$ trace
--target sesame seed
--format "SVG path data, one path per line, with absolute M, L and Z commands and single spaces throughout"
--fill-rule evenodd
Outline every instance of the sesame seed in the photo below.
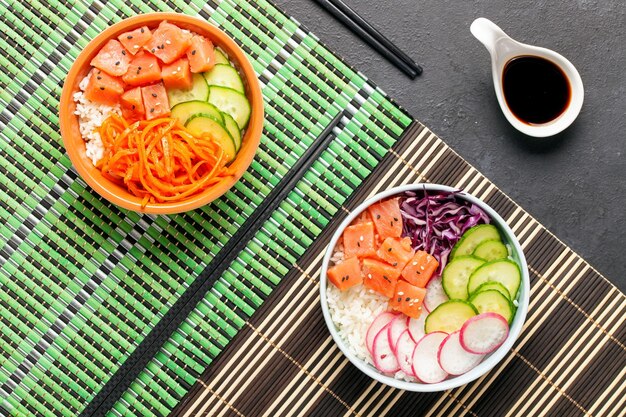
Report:
M 99 80 L 100 80 L 103 78 L 100 76 L 95 77 Z
M 170 43 L 171 45 L 171 41 L 170 40 L 166 40 L 165 43 L 169 45 Z
M 414 265 L 412 266 L 417 266 L 418 263 L 416 262 L 411 263 Z
M 142 34 L 143 33 L 145 32 L 143 26 L 140 30 Z
M 404 292 L 400 291 L 399 293 L 398 291 L 398 295 L 404 295 Z
M 194 50 L 196 49 L 192 50 L 192 55 L 195 55 L 196 54 L 196 50 Z
M 140 46 L 136 44 L 134 45 L 133 46 L 134 49 L 138 49 L 139 47 Z
M 156 98 L 157 96 L 157 94 L 156 93 L 152 93 L 151 95 Z
M 368 274 L 368 278 L 371 279 L 372 279 L 372 275 L 370 274 Z
M 422 271 L 426 269 L 425 268 L 422 264 L 422 266 L 420 266 L 420 268 Z
M 153 113 L 155 109 L 153 108 L 151 108 L 150 111 L 150 113 Z
M 362 241 L 364 241 L 364 236 L 360 236 L 359 240 Z
M 127 38 L 128 40 L 133 39 L 133 36 L 132 35 L 128 35 Z
M 180 71 L 181 69 L 180 65 L 178 68 L 177 66 L 177 71 Z
M 411 300 L 411 298 L 410 297 L 406 297 L 405 300 L 407 302 Z
M 117 67 L 120 63 L 120 61 L 116 61 L 115 64 Z
M 380 214 L 376 215 L 376 219 L 380 219 L 382 217 L 379 215 Z
M 173 71 L 172 73 L 173 75 L 177 74 L 177 71 Z
M 151 52 L 154 53 L 155 53 L 155 48 L 152 48 Z
M 161 44 L 161 49 L 164 49 L 165 45 L 163 44 Z
M 101 86 L 100 88 L 99 86 L 100 90 L 104 90 L 106 88 L 104 87 Z
M 132 109 L 135 110 L 136 106 L 134 105 L 132 105 Z

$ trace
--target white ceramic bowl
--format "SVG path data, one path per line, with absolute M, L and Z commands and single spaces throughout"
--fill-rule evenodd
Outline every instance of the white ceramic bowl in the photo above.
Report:
M 464 192 L 457 197 L 478 205 L 489 215 L 493 224 L 497 226 L 503 238 L 504 243 L 511 247 L 513 259 L 519 264 L 522 274 L 522 281 L 518 301 L 518 309 L 511 325 L 508 338 L 498 349 L 487 357 L 476 367 L 465 374 L 447 379 L 439 383 L 427 384 L 416 382 L 408 382 L 385 375 L 350 352 L 345 341 L 341 338 L 329 312 L 326 295 L 327 287 L 327 269 L 335 246 L 343 231 L 361 212 L 374 203 L 378 201 L 406 191 L 414 191 L 418 192 L 424 189 L 428 191 L 458 191 L 447 186 L 430 184 L 413 184 L 396 187 L 380 193 L 359 205 L 341 224 L 331 239 L 322 263 L 320 282 L 320 295 L 321 305 L 325 321 L 334 340 L 347 358 L 360 370 L 375 380 L 393 387 L 410 391 L 423 392 L 431 392 L 442 391 L 461 386 L 477 379 L 493 368 L 505 357 L 519 335 L 525 320 L 528 308 L 530 288 L 528 271 L 525 257 L 519 243 L 511 230 L 501 217 L 489 206 L 477 198 Z

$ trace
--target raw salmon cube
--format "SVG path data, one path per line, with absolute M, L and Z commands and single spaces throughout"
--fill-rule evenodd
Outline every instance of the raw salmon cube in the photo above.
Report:
M 189 65 L 189 61 L 185 58 L 181 58 L 171 64 L 167 64 L 163 66 L 161 73 L 162 78 L 166 88 L 181 89 L 189 89 L 192 85 L 192 76 Z
M 114 105 L 118 103 L 124 91 L 124 84 L 120 78 L 111 76 L 105 72 L 98 69 L 93 69 L 86 89 L 84 93 L 87 99 L 93 102 L 109 105 Z
M 190 48 L 186 51 L 192 73 L 199 73 L 207 71 L 213 68 L 216 62 L 214 47 L 211 41 L 201 36 L 192 36 Z
M 362 283 L 363 281 L 361 273 L 360 264 L 358 258 L 352 257 L 328 269 L 327 274 L 329 281 L 335 285 L 339 290 L 343 291 L 349 288 Z
M 151 54 L 141 51 L 134 56 L 131 61 L 127 71 L 122 78 L 128 84 L 134 86 L 140 86 L 156 82 L 161 80 L 161 70 L 157 58 Z
M 147 121 L 157 118 L 166 116 L 170 114 L 170 108 L 166 90 L 163 83 L 159 83 L 141 88 L 141 92 Z
M 371 205 L 368 209 L 369 212 L 372 217 L 375 227 L 380 239 L 383 240 L 389 237 L 401 237 L 403 225 L 398 198 L 394 198 Z
M 426 292 L 425 288 L 420 288 L 402 280 L 399 280 L 397 284 L 392 298 L 389 303 L 390 307 L 394 310 L 403 313 L 408 316 L 417 319 L 421 315 L 422 309 L 422 305 Z
M 118 36 L 118 39 L 129 53 L 133 55 L 142 50 L 142 47 L 150 40 L 152 36 L 151 32 L 147 26 L 143 26 L 143 27 L 124 33 Z
M 168 64 L 173 62 L 185 54 L 191 43 L 191 35 L 182 31 L 179 27 L 164 20 L 153 33 L 151 39 L 144 45 L 144 49 L 159 58 L 163 63 Z
M 95 57 L 91 60 L 90 64 L 112 76 L 121 76 L 125 74 L 128 69 L 130 61 L 130 56 L 120 42 L 114 39 L 111 39 L 105 44 Z
M 425 287 L 438 267 L 439 263 L 436 258 L 424 251 L 417 251 L 411 260 L 406 265 L 402 271 L 402 278 L 412 284 L 419 287 Z
M 377 256 L 386 262 L 397 268 L 402 269 L 410 261 L 414 254 L 414 251 L 411 246 L 411 240 L 407 237 L 401 239 L 388 237 L 382 243 L 377 252 Z
M 136 87 L 127 91 L 122 94 L 120 102 L 121 106 L 122 114 L 126 119 L 130 121 L 134 121 L 141 120 L 145 118 L 145 111 L 140 87 Z
M 388 264 L 374 259 L 365 258 L 362 263 L 363 282 L 364 286 L 377 292 L 389 298 L 393 296 L 397 281 L 400 275 L 400 270 Z
M 355 256 L 360 257 L 367 257 L 375 255 L 376 251 L 375 246 L 375 241 L 374 226 L 372 222 L 368 222 L 346 227 L 343 233 L 344 254 L 347 258 Z

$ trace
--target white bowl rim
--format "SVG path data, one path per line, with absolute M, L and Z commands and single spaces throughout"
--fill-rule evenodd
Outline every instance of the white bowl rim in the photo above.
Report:
M 517 339 L 522 329 L 527 313 L 529 301 L 530 283 L 526 260 L 521 247 L 513 232 L 499 214 L 483 201 L 464 191 L 443 185 L 424 183 L 415 183 L 394 187 L 377 194 L 358 205 L 342 222 L 334 233 L 328 245 L 322 263 L 320 275 L 320 301 L 325 322 L 335 343 L 354 366 L 373 379 L 395 388 L 417 392 L 434 392 L 443 391 L 461 386 L 473 381 L 484 375 L 498 364 L 507 354 Z M 513 246 L 522 274 L 522 280 L 518 304 L 518 308 L 507 338 L 503 344 L 476 367 L 464 374 L 443 381 L 438 383 L 430 384 L 400 380 L 383 374 L 351 353 L 343 340 L 339 335 L 330 316 L 326 297 L 327 281 L 327 268 L 334 248 L 345 227 L 365 209 L 377 201 L 408 191 L 437 191 L 460 192 L 459 197 L 478 205 L 489 215 L 492 220 L 506 236 L 509 244 Z

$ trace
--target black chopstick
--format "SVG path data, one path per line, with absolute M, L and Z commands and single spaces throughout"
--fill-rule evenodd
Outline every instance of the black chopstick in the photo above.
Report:
M 405 73 L 412 79 L 422 73 L 422 68 L 383 35 L 349 7 L 340 0 L 314 0 L 319 4 L 356 34 L 368 43 L 377 51 Z

